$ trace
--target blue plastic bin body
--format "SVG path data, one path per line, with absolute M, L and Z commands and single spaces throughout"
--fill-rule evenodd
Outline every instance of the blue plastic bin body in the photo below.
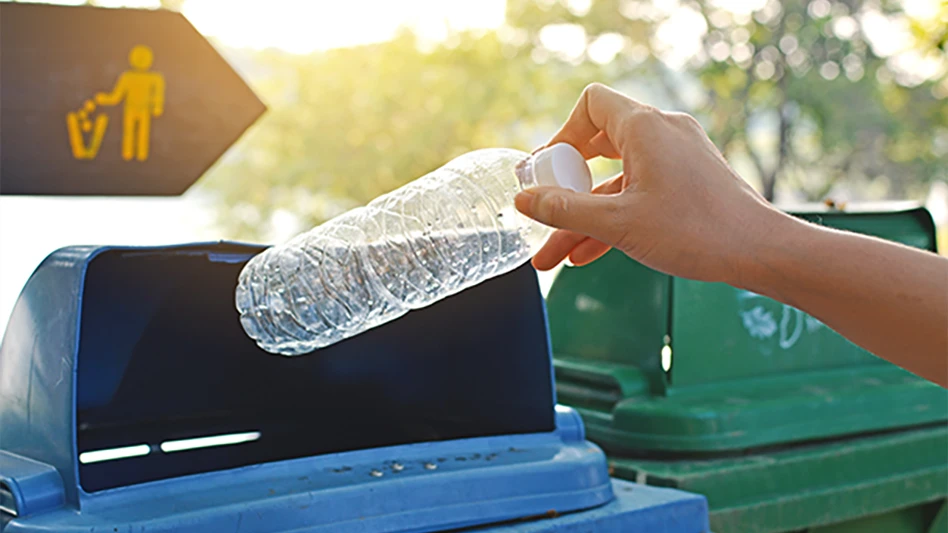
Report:
M 38 268 L 21 292 L 0 347 L 0 529 L 3 533 L 116 531 L 129 532 L 430 532 L 493 524 L 556 513 L 561 517 L 493 526 L 498 531 L 615 531 L 706 532 L 707 512 L 703 496 L 632 486 L 610 480 L 604 454 L 585 439 L 581 420 L 572 409 L 556 407 L 544 306 L 533 271 L 527 266 L 315 354 L 290 359 L 266 354 L 241 333 L 232 293 L 241 266 L 262 248 L 231 243 L 212 243 L 150 248 L 72 247 L 53 252 Z M 226 446 L 181 448 L 182 443 L 228 435 L 243 438 Z M 128 457 L 103 461 L 96 454 L 126 450 Z

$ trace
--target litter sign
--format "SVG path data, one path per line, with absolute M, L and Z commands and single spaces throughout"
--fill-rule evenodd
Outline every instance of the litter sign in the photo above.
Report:
M 0 68 L 0 194 L 73 195 L 179 195 L 192 185 L 266 109 L 262 103 L 234 70 L 181 14 L 160 10 L 119 9 L 2 2 L 0 6 L 0 48 L 4 56 Z

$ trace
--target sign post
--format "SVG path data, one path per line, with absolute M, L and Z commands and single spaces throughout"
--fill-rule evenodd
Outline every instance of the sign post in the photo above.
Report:
M 181 14 L 170 11 L 0 3 L 0 154 L 0 195 L 179 195 L 186 191 L 265 110 L 265 106 L 232 68 Z

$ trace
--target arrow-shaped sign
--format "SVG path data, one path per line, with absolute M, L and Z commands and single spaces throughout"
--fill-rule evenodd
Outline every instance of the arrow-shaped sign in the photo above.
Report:
M 192 185 L 266 109 L 260 100 L 206 40 L 178 13 L 160 10 L 115 9 L 12 3 L 0 3 L 0 162 L 0 194 L 75 195 L 179 195 Z

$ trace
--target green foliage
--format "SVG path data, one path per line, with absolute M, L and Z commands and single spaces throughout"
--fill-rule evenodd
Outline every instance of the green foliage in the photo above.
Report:
M 268 68 L 265 81 L 256 88 L 271 108 L 228 159 L 222 162 L 202 185 L 219 193 L 228 209 L 223 221 L 239 235 L 256 238 L 266 234 L 266 224 L 275 209 L 283 208 L 299 216 L 305 227 L 316 224 L 346 209 L 360 205 L 438 167 L 450 159 L 473 149 L 496 146 L 530 149 L 538 128 L 548 131 L 556 126 L 551 117 L 564 116 L 583 82 L 560 82 L 553 70 L 540 68 L 516 48 L 502 43 L 495 34 L 455 36 L 452 41 L 427 52 L 420 51 L 414 36 L 405 33 L 389 43 L 337 50 L 305 57 L 270 52 L 261 59 Z
M 880 6 L 873 0 L 795 0 L 766 2 L 752 14 L 731 13 L 712 1 L 673 2 L 670 10 L 642 0 L 594 0 L 586 13 L 579 16 L 567 1 L 509 0 L 508 21 L 527 29 L 536 42 L 550 23 L 582 24 L 590 41 L 612 31 L 628 37 L 625 48 L 614 62 L 612 83 L 651 77 L 660 79 L 670 101 L 683 110 L 698 116 L 729 159 L 746 159 L 766 197 L 773 199 L 778 183 L 810 200 L 821 199 L 839 183 L 858 188 L 880 183 L 888 196 L 922 195 L 926 182 L 948 178 L 945 149 L 936 145 L 948 136 L 948 104 L 935 85 L 944 82 L 948 60 L 943 59 L 948 18 L 944 13 L 937 21 L 910 21 L 918 49 L 942 53 L 942 76 L 933 80 L 914 80 L 891 69 L 889 58 L 876 56 L 865 34 L 863 15 L 886 12 L 891 17 L 902 16 L 900 4 L 893 2 Z M 634 50 L 646 46 L 655 57 L 662 58 L 661 28 L 685 11 L 700 20 L 704 31 L 699 52 L 689 59 L 683 69 L 699 80 L 703 95 L 689 100 L 658 61 L 637 67 Z M 942 2 L 941 9 L 948 14 L 948 4 Z
M 260 81 L 254 85 L 271 110 L 201 184 L 223 202 L 222 221 L 233 233 L 246 238 L 267 238 L 280 210 L 296 215 L 301 230 L 369 200 L 431 170 L 465 151 L 497 145 L 528 149 L 545 140 L 564 119 L 583 86 L 595 80 L 613 84 L 633 95 L 697 115 L 721 149 L 770 199 L 778 192 L 808 199 L 857 190 L 862 197 L 921 197 L 929 181 L 948 179 L 948 60 L 944 58 L 947 24 L 907 19 L 917 56 L 943 62 L 938 75 L 918 79 L 891 57 L 879 57 L 865 34 L 864 13 L 903 18 L 901 4 L 871 0 L 771 0 L 751 14 L 731 13 L 714 1 L 570 0 L 508 0 L 507 25 L 493 32 L 454 35 L 439 44 L 422 43 L 406 32 L 387 43 L 302 56 L 267 51 L 253 57 Z M 577 52 L 549 46 L 550 28 L 565 28 L 583 32 L 586 46 Z M 698 47 L 687 57 L 674 57 L 667 41 L 692 38 Z M 672 22 L 690 21 L 689 34 L 668 32 Z M 619 43 L 613 55 L 593 52 L 601 43 Z

